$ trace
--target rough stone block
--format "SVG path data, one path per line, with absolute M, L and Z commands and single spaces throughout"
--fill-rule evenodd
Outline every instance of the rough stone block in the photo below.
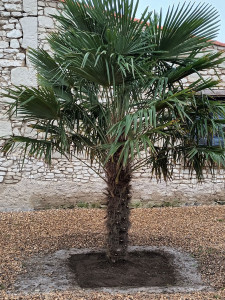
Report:
M 14 102 L 14 100 L 10 98 L 6 97 L 1 97 L 0 102 L 1 103 L 2 102 L 3 103 L 10 104 Z
M 55 8 L 50 7 L 46 7 L 45 9 L 44 7 L 44 13 L 46 16 L 50 15 L 54 15 L 58 14 L 58 10 Z
M 0 166 L 0 171 L 7 171 L 7 168 L 2 166 Z
M 4 41 L 0 41 L 0 48 L 5 48 L 9 47 L 9 43 Z
M 23 61 L 13 60 L 1 59 L 0 62 L 0 67 L 21 67 L 25 64 L 24 63 Z
M 5 37 L 6 35 L 6 31 L 1 30 L 0 33 L 0 37 Z
M 6 121 L 0 120 L 0 137 L 3 137 L 11 135 L 12 131 L 11 125 L 10 121 Z
M 20 30 L 14 29 L 12 30 L 7 33 L 7 37 L 10 38 L 18 38 L 22 37 L 22 31 Z
M 16 85 L 20 85 L 35 86 L 37 85 L 36 71 L 30 68 L 24 67 L 18 67 L 20 68 L 16 68 L 12 69 L 11 74 L 11 80 L 12 84 Z
M 14 12 L 21 11 L 21 9 L 22 9 L 20 4 L 13 4 L 7 3 L 4 5 L 6 10 L 10 12 Z
M 7 167 L 7 168 L 12 166 L 13 164 L 13 160 L 9 160 L 11 159 L 7 160 L 1 164 L 1 167 Z M 0 171 L 0 173 L 1 173 L 1 172 Z
M 20 12 L 13 12 L 11 13 L 13 17 L 21 17 L 22 15 L 22 13 Z
M 26 57 L 24 53 L 18 53 L 16 56 L 17 59 L 20 60 L 25 60 Z
M 20 45 L 18 40 L 16 39 L 11 39 L 10 43 L 10 47 L 16 49 L 20 48 Z
M 10 12 L 6 11 L 2 11 L 1 14 L 2 17 L 10 17 Z
M 42 16 L 38 17 L 38 19 L 39 27 L 46 28 L 54 28 L 54 23 L 52 18 L 51 17 Z
M 37 15 L 37 0 L 23 0 L 23 11 L 27 13 L 29 15 Z
M 10 29 L 14 29 L 14 24 L 13 23 L 11 24 L 7 24 L 1 27 L 5 30 Z
M 22 47 L 26 49 L 27 47 L 37 48 L 38 44 L 37 31 L 38 27 L 37 26 L 37 18 L 35 17 L 23 17 L 25 18 L 21 18 L 20 22 L 22 27 L 23 33 L 23 38 Z
M 20 23 L 16 23 L 16 29 L 21 29 L 21 27 Z
M 14 54 L 19 53 L 19 50 L 17 49 L 4 49 L 4 53 L 10 53 Z M 14 55 L 12 58 L 14 59 Z
M 21 0 L 2 0 L 3 3 L 7 3 L 16 4 L 21 3 Z
M 220 66 L 219 64 L 220 68 L 225 68 L 225 62 L 221 63 Z

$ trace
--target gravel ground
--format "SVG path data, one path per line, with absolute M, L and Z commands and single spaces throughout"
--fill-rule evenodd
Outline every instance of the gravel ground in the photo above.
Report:
M 157 294 L 139 293 L 130 295 L 126 294 L 109 294 L 101 292 L 89 292 L 79 289 L 73 291 L 57 292 L 27 295 L 23 294 L 14 294 L 13 285 L 17 275 L 26 271 L 23 261 L 35 255 L 51 253 L 61 249 L 80 248 L 104 248 L 105 238 L 104 223 L 105 211 L 98 209 L 49 210 L 36 212 L 6 213 L 0 213 L 0 264 L 1 287 L 0 299 L 11 299 L 20 300 L 38 299 L 54 300 L 58 299 L 91 300 L 122 300 L 172 299 L 176 300 L 215 299 L 225 299 L 225 206 L 203 206 L 199 207 L 167 208 L 141 209 L 133 209 L 131 214 L 130 245 L 168 246 L 190 253 L 199 261 L 199 267 L 204 283 L 214 288 L 215 292 L 200 292 L 184 294 Z

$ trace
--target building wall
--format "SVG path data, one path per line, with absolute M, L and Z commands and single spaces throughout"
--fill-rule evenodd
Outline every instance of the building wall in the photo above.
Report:
M 78 160 L 70 162 L 60 157 L 55 156 L 51 169 L 43 163 L 32 158 L 25 159 L 23 169 L 21 170 L 21 158 L 17 155 L 5 157 L 0 153 L 0 211 L 23 210 L 28 210 L 52 207 L 69 206 L 77 202 L 93 201 L 104 202 L 104 195 L 105 183 L 92 170 Z M 29 47 L 35 48 L 40 47 L 48 51 L 50 49 L 46 41 L 46 35 L 55 29 L 55 23 L 49 14 L 55 14 L 62 4 L 57 0 L 0 0 L 0 93 L 7 87 L 13 85 L 20 85 L 37 86 L 36 74 L 29 61 L 27 53 Z M 191 177 L 187 170 L 183 170 L 180 166 L 176 166 L 173 181 L 167 182 L 157 182 L 155 178 L 151 178 L 151 171 L 143 168 L 134 174 L 132 183 L 133 189 L 133 202 L 142 201 L 150 206 L 164 202 L 179 202 L 184 205 L 190 205 L 207 204 L 225 200 L 225 170 L 218 171 L 214 179 L 206 170 L 206 181 L 202 184 L 197 184 L 196 179 Z M 5 115 L 10 99 L 4 97 L 0 99 L 0 136 L 27 132 L 28 128 L 13 118 L 10 123 Z M 225 95 L 225 62 L 218 69 L 201 72 L 205 78 L 212 77 L 216 79 L 220 78 L 221 81 L 214 94 Z M 216 51 L 225 50 L 225 45 L 218 43 L 212 47 Z M 184 79 L 184 84 L 187 85 L 195 80 L 197 75 Z

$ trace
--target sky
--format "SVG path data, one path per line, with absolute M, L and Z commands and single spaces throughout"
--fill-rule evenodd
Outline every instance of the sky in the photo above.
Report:
M 180 2 L 181 4 L 185 2 L 184 0 L 139 0 L 139 8 L 136 17 L 139 18 L 141 14 L 147 6 L 149 7 L 149 11 L 155 10 L 156 12 L 160 12 L 161 7 L 164 17 L 170 4 L 172 7 L 173 3 L 176 7 Z M 216 40 L 220 42 L 225 43 L 225 4 L 224 0 L 205 0 L 201 1 L 197 0 L 196 1 L 192 1 L 190 2 L 201 3 L 208 3 L 210 4 L 218 10 L 220 17 L 220 29 L 218 35 L 215 39 Z M 187 3 L 190 1 L 186 1 Z

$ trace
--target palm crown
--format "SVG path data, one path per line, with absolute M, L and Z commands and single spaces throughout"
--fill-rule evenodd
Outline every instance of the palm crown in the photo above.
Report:
M 129 201 L 131 172 L 144 165 L 149 165 L 159 178 L 162 174 L 165 180 L 172 175 L 171 162 L 184 161 L 185 166 L 191 171 L 195 170 L 198 178 L 202 178 L 204 166 L 208 164 L 212 170 L 216 165 L 225 163 L 224 142 L 216 147 L 212 145 L 212 135 L 219 135 L 224 139 L 223 129 L 225 113 L 225 105 L 208 97 L 202 91 L 213 87 L 219 82 L 211 79 L 203 79 L 199 72 L 216 66 L 223 61 L 221 53 L 205 52 L 205 48 L 212 44 L 208 41 L 214 38 L 218 28 L 217 13 L 211 6 L 189 4 L 169 9 L 163 22 L 162 14 L 150 13 L 146 9 L 139 20 L 134 19 L 139 5 L 132 0 L 66 0 L 61 14 L 53 17 L 58 21 L 57 33 L 49 34 L 48 41 L 52 50 L 51 55 L 43 50 L 30 50 L 30 59 L 38 72 L 39 89 L 22 86 L 7 90 L 7 96 L 16 100 L 10 109 L 10 114 L 15 113 L 18 118 L 31 122 L 34 132 L 43 132 L 42 137 L 13 136 L 4 143 L 3 151 L 10 152 L 18 144 L 22 146 L 25 153 L 39 157 L 43 156 L 50 163 L 52 152 L 57 151 L 66 156 L 77 156 L 83 151 L 89 159 L 98 163 L 105 170 L 109 203 L 116 202 L 115 197 L 119 198 L 120 206 L 122 199 Z M 199 74 L 199 79 L 189 86 L 184 88 L 182 79 L 194 73 Z M 126 249 L 126 238 L 121 238 L 122 228 L 118 237 L 111 240 L 111 244 L 123 240 Z M 127 236 L 128 225 L 124 226 L 123 218 L 127 219 L 127 215 L 118 218 Z M 125 181 L 125 188 L 122 194 L 118 194 L 120 183 Z M 109 233 L 113 231 L 115 220 L 108 222 Z M 110 257 L 114 255 L 110 247 Z

